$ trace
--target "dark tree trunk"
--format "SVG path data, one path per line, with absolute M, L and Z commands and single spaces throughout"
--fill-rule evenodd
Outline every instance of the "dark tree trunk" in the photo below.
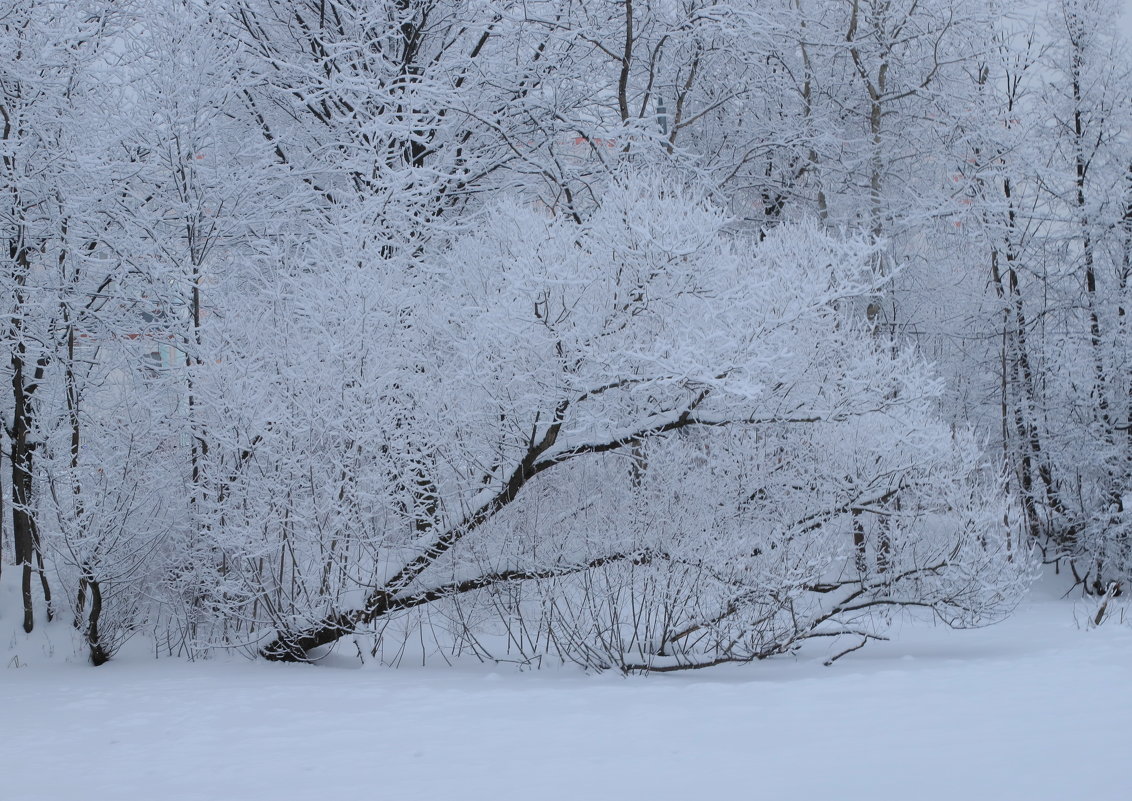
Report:
M 34 455 L 36 444 L 33 440 L 34 416 L 34 394 L 47 366 L 47 357 L 41 357 L 36 361 L 32 381 L 26 380 L 26 348 L 22 342 L 17 342 L 12 355 L 13 374 L 12 383 L 14 404 L 10 451 L 12 490 L 12 524 L 15 558 L 22 571 L 21 586 L 25 632 L 32 632 L 34 625 L 34 606 L 32 598 L 32 572 L 38 571 L 47 609 L 47 617 L 50 621 L 53 616 L 51 593 L 44 566 L 39 530 L 33 507 Z
M 98 581 L 88 577 L 86 583 L 89 588 L 91 603 L 91 608 L 86 627 L 86 638 L 89 648 L 91 662 L 95 666 L 99 666 L 110 660 L 110 654 L 101 641 L 99 625 L 103 607 L 102 600 L 101 586 Z

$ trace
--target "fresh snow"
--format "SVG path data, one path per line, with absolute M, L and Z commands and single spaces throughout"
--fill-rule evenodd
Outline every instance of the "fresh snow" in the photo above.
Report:
M 1043 598 L 1029 602 L 1006 624 L 970 632 L 905 623 L 893 641 L 871 645 L 827 668 L 820 664 L 825 652 L 725 669 L 650 677 L 586 676 L 570 669 L 519 673 L 509 666 L 401 668 L 358 667 L 344 648 L 320 666 L 253 663 L 232 659 L 193 663 L 146 659 L 137 648 L 99 669 L 63 659 L 58 650 L 73 647 L 63 624 L 10 637 L 7 666 L 0 666 L 0 714 L 6 743 L 0 754 L 0 798 L 14 799 L 112 798 L 116 801 L 167 799 L 501 799 L 794 799 L 1039 800 L 1132 798 L 1126 732 L 1132 710 L 1132 628 L 1113 618 L 1095 630 L 1084 627 L 1094 604 Z M 15 627 L 15 614 L 0 617 L 4 633 Z

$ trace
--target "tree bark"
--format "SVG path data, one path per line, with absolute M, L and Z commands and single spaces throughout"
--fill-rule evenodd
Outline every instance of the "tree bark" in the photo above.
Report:
M 32 598 L 32 573 L 38 569 L 49 621 L 53 616 L 51 593 L 44 567 L 38 523 L 33 509 L 34 456 L 36 445 L 32 438 L 34 429 L 34 394 L 48 364 L 47 357 L 40 357 L 35 363 L 32 382 L 26 379 L 26 347 L 21 340 L 13 350 L 12 363 L 13 370 L 12 385 L 14 403 L 10 458 L 11 464 L 13 537 L 16 562 L 22 568 L 21 587 L 25 633 L 34 629 L 34 606 Z

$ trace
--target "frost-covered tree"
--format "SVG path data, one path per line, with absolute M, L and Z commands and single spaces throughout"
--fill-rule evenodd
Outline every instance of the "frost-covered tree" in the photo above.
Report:
M 1065 0 L 1052 8 L 1049 24 L 1051 40 L 1046 64 L 1050 77 L 1043 96 L 1047 113 L 1048 166 L 1038 177 L 1054 221 L 1047 231 L 1043 280 L 1048 312 L 1043 341 L 1050 374 L 1047 392 L 1059 415 L 1050 439 L 1060 493 L 1059 528 L 1053 532 L 1066 552 L 1075 557 L 1075 570 L 1084 584 L 1102 594 L 1110 581 L 1127 582 L 1132 565 L 1127 498 L 1130 486 L 1128 424 L 1129 353 L 1124 318 L 1128 299 L 1126 246 L 1127 174 L 1132 148 L 1127 128 L 1132 117 L 1132 95 L 1128 89 L 1129 62 L 1122 52 L 1125 45 L 1114 33 L 1115 4 L 1096 0 Z
M 241 605 L 237 617 L 279 632 L 262 650 L 268 658 L 305 658 L 310 650 L 425 605 L 483 604 L 503 587 L 550 594 L 535 606 L 604 604 L 595 592 L 637 593 L 636 581 L 683 583 L 686 596 L 640 598 L 668 608 L 666 636 L 633 635 L 634 647 L 615 656 L 574 613 L 572 639 L 543 650 L 593 666 L 648 667 L 675 647 L 664 638 L 692 625 L 719 634 L 680 641 L 680 666 L 767 656 L 811 636 L 864 630 L 858 614 L 876 606 L 924 605 L 959 625 L 1000 614 L 1023 583 L 1028 563 L 995 477 L 970 446 L 930 420 L 936 384 L 909 353 L 895 358 L 845 312 L 852 299 L 876 290 L 863 243 L 842 244 L 808 227 L 785 229 L 761 244 L 723 234 L 726 219 L 695 189 L 670 172 L 655 177 L 636 168 L 620 172 L 584 223 L 514 204 L 491 207 L 493 221 L 405 273 L 394 273 L 360 228 L 344 226 L 339 246 L 359 261 L 329 276 L 297 277 L 272 334 L 305 369 L 262 376 L 272 384 L 253 393 L 271 404 L 255 412 L 274 422 L 248 456 L 249 466 L 227 490 L 231 507 L 216 543 L 229 548 L 226 598 Z M 892 533 L 883 548 L 873 543 L 874 519 L 883 515 Z M 724 648 L 724 629 L 746 644 Z M 357 313 L 342 304 L 350 296 L 364 298 Z M 331 394 L 331 375 L 352 376 Z M 753 624 L 773 607 L 773 624 Z
M 3 404 L 11 480 L 10 503 L 14 562 L 21 567 L 24 630 L 31 631 L 34 624 L 32 578 L 37 572 L 50 620 L 53 606 L 44 556 L 44 522 L 39 504 L 45 441 L 52 424 L 52 406 L 65 397 L 74 402 L 73 357 L 79 319 L 90 310 L 110 279 L 99 259 L 107 223 L 98 200 L 111 188 L 102 161 L 105 151 L 91 140 L 99 134 L 95 116 L 100 72 L 110 68 L 104 60 L 117 14 L 104 3 L 8 4 L 0 10 L 0 180 L 0 236 L 6 244 L 0 276 L 4 300 L 4 374 L 11 391 Z

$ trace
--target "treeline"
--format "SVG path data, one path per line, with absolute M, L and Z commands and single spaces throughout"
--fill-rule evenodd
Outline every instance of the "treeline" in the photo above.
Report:
M 4 306 L 2 581 L 21 581 L 25 631 L 53 613 L 71 617 L 98 665 L 139 632 L 162 654 L 196 657 L 229 648 L 270 659 L 303 660 L 347 636 L 366 659 L 567 660 L 592 669 L 673 670 L 760 659 L 828 638 L 833 659 L 883 635 L 887 614 L 917 608 L 959 627 L 1008 615 L 1044 560 L 1062 566 L 1087 593 L 1117 592 L 1132 570 L 1132 360 L 1127 329 L 1132 267 L 1132 155 L 1128 63 L 1112 0 L 1060 0 L 1036 18 L 1029 4 L 975 0 L 762 0 L 724 4 L 659 0 L 386 0 L 91 0 L 49 5 L 14 1 L 0 6 L 0 223 Z

